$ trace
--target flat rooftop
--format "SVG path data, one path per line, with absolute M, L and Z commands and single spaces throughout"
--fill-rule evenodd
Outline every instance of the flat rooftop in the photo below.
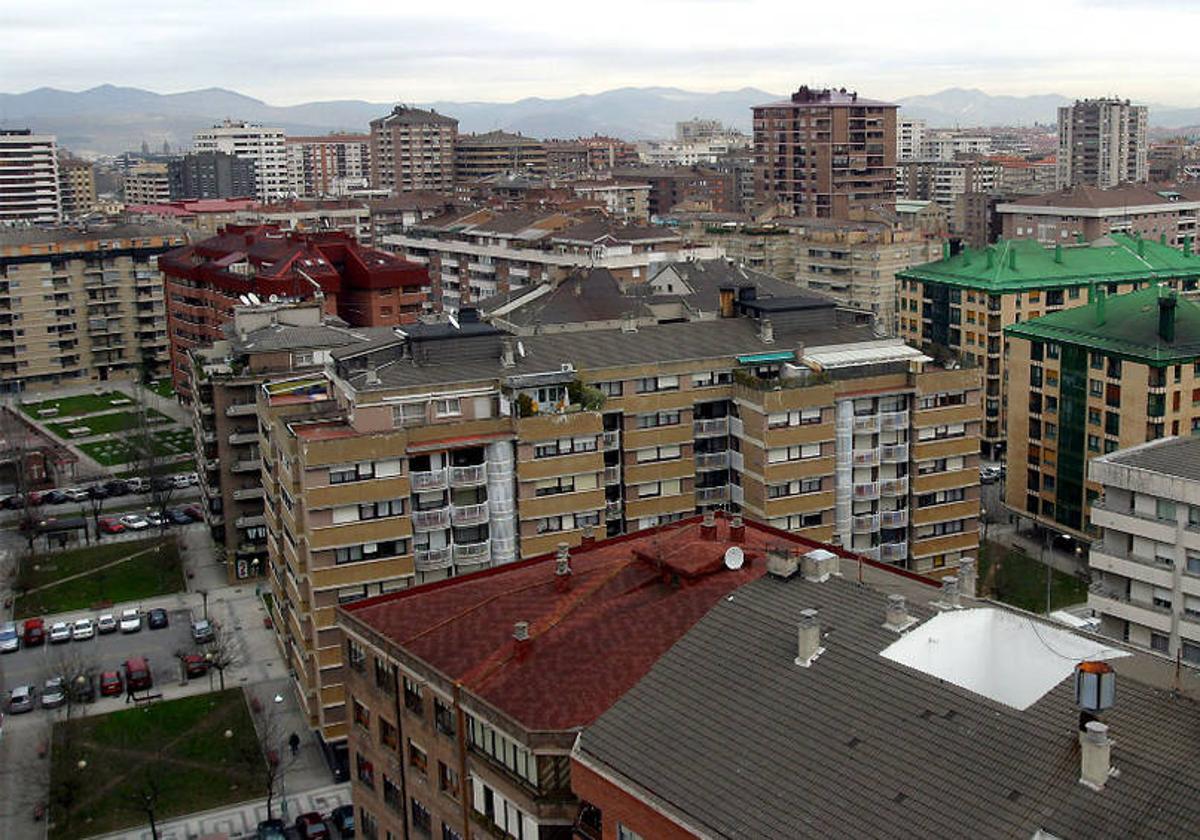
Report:
M 1162 474 L 1192 481 L 1200 482 L 1200 437 L 1172 437 L 1155 440 L 1095 458 L 1096 462 L 1103 462 Z

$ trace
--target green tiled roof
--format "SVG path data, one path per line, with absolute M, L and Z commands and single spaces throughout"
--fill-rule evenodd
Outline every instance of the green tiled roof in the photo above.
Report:
M 1200 278 L 1200 255 L 1187 253 L 1154 240 L 1139 240 L 1120 233 L 1090 244 L 1069 244 L 1048 248 L 1033 240 L 1003 240 L 985 249 L 965 249 L 958 254 L 897 273 L 898 278 L 941 283 L 996 294 L 1046 288 L 1086 285 L 1092 282 L 1124 282 L 1179 278 Z
M 1166 288 L 1154 286 L 1126 294 L 1106 298 L 1103 304 L 1104 314 L 1103 323 L 1099 322 L 1099 306 L 1097 302 L 1060 311 L 1032 320 L 1011 325 L 1004 330 L 1007 335 L 1033 340 L 1081 346 L 1108 354 L 1154 366 L 1163 366 L 1195 361 L 1200 357 L 1200 306 Z M 1174 340 L 1169 343 L 1159 336 L 1159 297 L 1173 296 L 1176 302 Z

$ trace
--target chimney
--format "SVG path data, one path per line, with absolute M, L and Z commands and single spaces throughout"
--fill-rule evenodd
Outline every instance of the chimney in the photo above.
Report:
M 523 621 L 519 621 L 514 623 L 513 635 L 515 656 L 518 660 L 523 660 L 528 653 L 530 642 L 529 626 L 528 622 Z
M 595 541 L 595 530 L 594 526 L 589 525 L 584 528 L 580 546 L 591 546 Z
M 372 367 L 366 370 L 365 380 L 365 384 L 369 386 L 376 386 L 380 384 L 380 379 L 376 369 Z
M 1017 257 L 1015 248 L 1010 243 L 1008 254 L 1008 267 L 1010 271 L 1015 271 L 1017 267 Z
M 798 364 L 802 364 L 806 349 L 805 342 L 797 342 L 795 348 L 794 354 L 795 362 Z
M 794 664 L 807 668 L 824 652 L 824 648 L 820 646 L 820 632 L 817 609 L 806 609 L 801 612 L 798 633 L 798 654 Z
M 823 549 L 814 549 L 804 554 L 802 560 L 802 569 L 805 579 L 812 582 L 824 582 L 831 576 L 838 573 L 838 555 Z
M 555 590 L 558 592 L 569 590 L 572 573 L 570 565 L 569 545 L 565 542 L 560 542 L 557 547 L 556 565 L 555 574 Z
M 769 318 L 763 317 L 760 321 L 760 338 L 763 343 L 770 344 L 774 342 L 773 325 Z
M 1087 723 L 1084 731 L 1078 734 L 1081 750 L 1081 783 L 1095 790 L 1102 790 L 1113 769 L 1110 763 L 1112 742 L 1108 737 L 1108 726 L 1101 722 L 1093 720 Z
M 512 338 L 505 337 L 501 339 L 501 355 L 500 360 L 503 368 L 510 368 L 515 367 L 516 362 L 515 357 L 515 344 Z
M 1063 251 L 1061 243 L 1056 243 L 1055 247 L 1054 262 L 1060 264 L 1063 262 Z
M 766 561 L 768 574 L 779 578 L 786 579 L 792 577 L 798 570 L 798 562 L 790 551 L 776 547 L 768 549 Z
M 957 575 L 960 595 L 964 595 L 970 598 L 976 597 L 976 568 L 975 559 L 970 557 L 962 557 L 959 562 Z
M 916 619 L 907 613 L 905 596 L 897 594 L 888 595 L 884 628 L 900 632 L 915 623 Z
M 1104 288 L 1096 286 L 1095 302 L 1096 312 L 1096 325 L 1104 325 L 1106 318 L 1106 309 L 1105 302 L 1106 294 Z
M 954 576 L 947 576 L 942 578 L 942 584 L 940 604 L 944 609 L 956 609 L 960 607 L 959 596 L 958 579 Z
M 719 317 L 724 318 L 730 318 L 735 316 L 735 308 L 734 304 L 735 298 L 735 290 L 730 287 L 722 287 L 719 291 Z
M 700 531 L 702 539 L 709 540 L 715 540 L 717 531 L 714 511 L 709 510 L 704 513 Z
M 731 518 L 730 523 L 729 540 L 735 542 L 742 542 L 745 538 L 745 526 L 743 518 L 740 514 L 734 514 Z
M 1175 319 L 1177 307 L 1177 299 L 1173 293 L 1169 293 L 1158 298 L 1158 335 L 1164 342 L 1171 343 L 1175 341 Z

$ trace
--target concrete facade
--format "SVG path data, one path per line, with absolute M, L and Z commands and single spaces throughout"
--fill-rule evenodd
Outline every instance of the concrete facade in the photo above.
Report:
M 56 138 L 52 135 L 35 135 L 30 130 L 2 129 L 0 133 L 0 222 L 58 223 L 62 217 Z

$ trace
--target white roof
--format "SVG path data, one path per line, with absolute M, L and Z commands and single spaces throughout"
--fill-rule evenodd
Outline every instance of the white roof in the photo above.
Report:
M 917 349 L 906 344 L 900 339 L 886 339 L 877 341 L 815 347 L 807 349 L 802 360 L 811 367 L 822 369 L 842 368 L 873 364 L 904 361 L 928 362 L 933 360 Z

